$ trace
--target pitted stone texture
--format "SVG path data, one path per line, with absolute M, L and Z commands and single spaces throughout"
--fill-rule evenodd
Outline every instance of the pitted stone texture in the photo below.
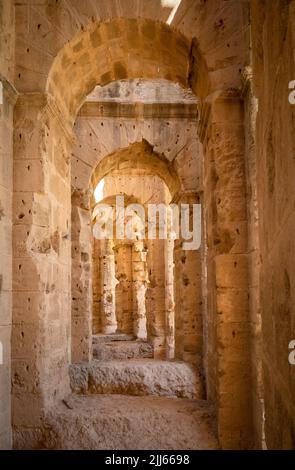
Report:
M 263 380 L 262 386 L 265 408 L 265 419 L 264 426 L 267 449 L 294 449 L 295 421 L 295 379 L 294 366 L 290 366 L 287 359 L 287 347 L 290 341 L 295 338 L 295 329 L 294 288 L 295 284 L 294 243 L 295 219 L 294 215 L 295 201 L 295 170 L 294 159 L 295 137 L 295 106 L 288 103 L 288 82 L 294 78 L 294 58 L 295 38 L 294 32 L 295 18 L 295 2 L 270 2 L 266 8 L 262 1 L 251 0 L 251 33 L 253 48 L 253 72 L 254 92 L 259 102 L 256 128 L 255 145 L 257 172 L 257 196 L 259 212 L 259 230 L 260 250 L 256 275 L 259 292 L 261 324 L 253 322 L 255 347 L 258 343 L 261 331 L 262 350 L 259 355 L 262 359 L 261 368 Z M 269 78 L 276 77 L 275 81 Z M 258 388 L 257 394 L 261 393 Z
M 115 83 L 113 82 L 103 87 L 97 86 L 88 96 L 86 101 L 95 102 L 100 102 L 147 103 L 186 103 L 188 104 L 197 103 L 196 97 L 190 89 L 184 89 L 177 83 L 168 82 L 162 79 L 158 80 L 156 79 L 152 80 L 136 79 L 134 80 L 126 80 Z
M 174 398 L 152 397 L 128 397 L 120 395 L 104 396 L 71 396 L 66 401 L 67 406 L 63 403 L 59 404 L 47 418 L 43 441 L 47 449 L 80 450 L 100 450 L 105 449 L 132 450 L 180 449 L 212 450 L 218 448 L 218 444 L 214 434 L 214 423 L 212 410 L 205 401 L 194 401 Z
M 120 360 L 136 358 L 153 358 L 153 350 L 152 346 L 148 343 L 143 341 L 115 341 L 108 343 L 97 343 L 93 348 L 93 358 L 100 360 Z
M 167 396 L 194 399 L 203 399 L 203 385 L 201 377 L 191 365 L 180 362 L 173 362 L 142 359 L 131 359 L 126 361 L 105 361 L 103 362 L 94 360 L 91 364 L 77 364 L 70 366 L 70 378 L 72 391 L 77 393 L 112 394 L 136 395 L 141 396 L 146 395 Z
M 160 190 L 161 180 L 156 180 L 155 175 L 163 179 L 172 192 L 177 191 L 174 179 L 178 177 L 185 189 L 195 188 L 199 191 L 202 187 L 202 150 L 197 135 L 197 121 L 188 117 L 181 120 L 170 117 L 171 107 L 167 106 L 167 119 L 146 119 L 137 117 L 137 119 L 109 117 L 78 117 L 75 126 L 79 144 L 75 146 L 71 160 L 72 184 L 75 188 L 82 188 L 87 186 L 93 175 L 92 183 L 94 188 L 102 177 L 109 173 L 106 182 L 106 196 L 112 184 L 112 191 L 109 195 L 118 194 L 113 192 L 116 188 L 145 201 L 149 199 L 145 192 L 151 192 L 154 201 L 157 193 L 151 190 L 156 183 Z M 141 168 L 141 177 L 144 169 L 147 178 L 144 183 L 138 184 L 136 168 Z M 167 167 L 163 166 L 161 162 L 163 156 L 170 162 L 173 169 L 173 176 L 167 171 Z M 137 151 L 138 155 L 135 162 L 133 157 Z M 97 167 L 97 171 L 93 174 L 93 166 Z M 126 170 L 128 166 L 128 179 L 126 179 Z M 131 163 L 126 167 L 126 160 Z M 113 178 L 110 173 L 110 169 L 113 173 Z
M 93 335 L 93 346 L 97 345 L 96 344 L 112 342 L 119 341 L 132 341 L 135 337 L 132 335 L 121 333 L 115 333 L 113 334 L 101 334 Z
M 62 85 L 60 92 L 62 98 L 69 93 L 69 85 L 77 84 L 77 76 L 86 78 L 93 69 L 97 73 L 95 83 L 103 84 L 118 78 L 142 77 L 155 78 L 170 76 L 171 69 L 171 79 L 178 83 L 183 77 L 176 77 L 181 71 L 193 54 L 198 73 L 193 69 L 189 76 L 193 89 L 203 96 L 208 88 L 208 69 L 215 90 L 222 80 L 224 88 L 236 87 L 240 84 L 238 70 L 246 61 L 247 43 L 244 36 L 245 4 L 232 0 L 222 3 L 218 0 L 207 2 L 196 2 L 182 1 L 172 22 L 173 32 L 176 27 L 185 37 L 178 33 L 173 35 L 169 34 L 169 28 L 166 23 L 172 8 L 163 7 L 163 3 L 145 0 L 114 2 L 103 0 L 96 2 L 87 0 L 83 2 L 59 3 L 49 10 L 47 2 L 29 2 L 16 4 L 16 39 L 18 44 L 15 70 L 16 84 L 20 91 L 41 91 L 45 88 L 46 80 L 50 69 L 62 73 L 63 79 L 52 72 L 54 83 Z M 195 37 L 203 56 L 190 49 L 185 38 Z M 115 50 L 109 53 L 113 63 L 108 67 L 106 52 L 110 43 Z M 99 52 L 99 60 L 96 68 L 88 61 Z M 162 64 L 163 58 L 165 67 L 155 70 L 154 62 Z M 77 59 L 75 70 L 72 66 L 73 62 L 68 58 L 73 55 Z M 126 62 L 121 59 L 130 56 L 135 58 Z M 52 67 L 52 58 L 57 58 L 55 63 Z M 31 69 L 25 69 L 29 62 Z M 142 65 L 144 58 L 147 66 Z M 82 29 L 85 34 L 79 34 Z M 107 26 L 101 23 L 106 22 Z
M 13 108 L 16 97 L 12 84 L 14 68 L 13 58 L 14 54 L 14 1 L 5 1 L 0 4 L 0 128 L 0 255 L 1 259 L 0 268 L 0 449 L 10 449 L 12 444 L 11 427 L 11 351 L 12 297 L 12 204 L 13 180 Z

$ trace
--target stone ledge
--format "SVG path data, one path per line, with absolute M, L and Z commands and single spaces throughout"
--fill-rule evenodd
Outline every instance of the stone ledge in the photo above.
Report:
M 74 364 L 70 366 L 70 379 L 72 391 L 76 393 L 89 394 L 119 394 L 141 396 L 147 395 L 176 397 L 194 399 L 203 399 L 203 383 L 201 375 L 189 364 L 181 362 L 171 362 L 158 360 L 138 359 L 130 359 L 125 361 L 100 361 L 94 360 L 89 364 Z
M 171 103 L 126 103 L 104 102 L 85 102 L 80 111 L 79 112 L 79 117 L 96 117 L 135 118 L 142 118 L 149 119 L 153 118 L 160 119 L 185 119 L 185 118 L 196 121 L 198 120 L 198 111 L 197 104 Z
M 148 343 L 143 341 L 124 341 L 117 341 L 98 343 L 93 346 L 93 358 L 100 360 L 122 360 L 136 358 L 153 358 L 153 350 L 152 345 Z

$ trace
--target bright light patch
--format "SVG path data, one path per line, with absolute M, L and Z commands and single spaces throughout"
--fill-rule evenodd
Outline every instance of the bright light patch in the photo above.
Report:
M 103 178 L 98 184 L 94 192 L 95 201 L 98 203 L 104 199 L 104 188 L 105 182 Z
M 182 0 L 161 0 L 162 6 L 162 7 L 171 8 L 172 8 L 172 10 L 168 18 L 167 23 L 168 24 L 170 25 L 172 22 L 179 7 Z
M 173 8 L 178 4 L 180 3 L 179 0 L 161 0 L 162 6 L 162 7 Z

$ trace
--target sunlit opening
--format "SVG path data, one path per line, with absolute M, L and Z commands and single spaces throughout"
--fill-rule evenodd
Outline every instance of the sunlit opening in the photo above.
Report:
M 94 196 L 95 200 L 97 203 L 103 200 L 104 198 L 104 190 L 105 182 L 103 178 L 98 184 L 94 192 Z
M 171 8 L 172 8 L 172 10 L 168 18 L 167 23 L 168 24 L 170 25 L 172 22 L 178 9 L 180 4 L 182 0 L 161 0 L 162 7 Z
M 178 4 L 180 3 L 180 0 L 161 0 L 162 6 L 162 7 L 173 8 Z

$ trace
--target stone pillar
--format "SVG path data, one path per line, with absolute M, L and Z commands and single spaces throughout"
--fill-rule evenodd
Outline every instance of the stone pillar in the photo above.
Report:
M 148 250 L 147 257 L 148 277 L 147 306 L 147 327 L 148 335 L 151 339 L 154 350 L 154 357 L 157 359 L 166 359 L 166 312 L 165 289 L 165 246 L 166 240 L 157 239 L 153 240 L 148 240 Z
M 71 340 L 72 362 L 90 361 L 92 357 L 92 310 L 93 306 L 92 283 L 92 239 L 89 200 L 89 195 L 87 191 L 79 190 L 72 188 L 71 228 L 72 274 L 71 278 L 72 282 L 72 311 Z
M 133 297 L 132 274 L 132 244 L 125 240 L 116 241 L 114 252 L 115 250 L 116 270 L 116 278 L 118 282 L 116 288 L 116 312 L 118 324 L 118 331 L 128 334 L 133 334 Z
M 11 337 L 12 315 L 12 198 L 13 176 L 13 110 L 17 95 L 12 85 L 6 80 L 0 78 L 0 191 L 0 256 L 1 260 L 0 267 L 0 449 L 10 449 L 12 444 L 11 421 Z
M 117 329 L 116 310 L 116 289 L 115 266 L 115 256 L 113 248 L 114 244 L 113 240 L 104 240 L 103 243 L 102 270 L 101 274 L 102 276 L 102 303 L 101 307 L 102 321 L 102 332 L 105 334 L 110 334 L 115 333 Z
M 174 290 L 174 240 L 167 238 L 165 245 L 165 295 L 166 317 L 166 359 L 169 360 L 174 359 L 175 353 L 175 313 Z
M 101 284 L 102 280 L 101 271 L 102 260 L 101 244 L 104 243 L 100 240 L 93 238 L 93 271 L 92 269 L 93 275 L 93 307 L 92 328 L 93 334 L 101 333 L 102 329 L 101 320 L 101 295 L 102 289 Z
M 12 380 L 13 406 L 14 446 L 33 448 L 45 413 L 55 402 L 69 393 L 69 383 L 68 368 L 71 356 L 71 247 L 70 243 L 71 227 L 71 190 L 69 164 L 69 157 L 74 143 L 71 131 L 48 95 L 34 93 L 19 96 L 15 107 L 14 120 L 14 184 L 13 207 L 13 240 L 14 248 L 13 271 L 13 323 L 12 346 L 13 382 Z
M 200 249 L 196 250 L 185 250 L 184 241 L 181 237 L 181 232 L 179 238 L 175 240 L 174 253 L 174 272 L 175 294 L 175 358 L 189 362 L 199 367 L 202 367 L 203 338 L 202 313 L 202 276 L 201 253 Z M 178 193 L 174 202 L 178 203 L 180 209 L 182 204 L 189 204 L 190 231 L 193 226 L 192 220 L 193 210 L 193 204 L 200 204 L 200 199 L 198 193 L 191 191 Z
M 208 250 L 207 254 L 208 334 L 208 369 L 207 388 L 209 398 L 217 404 L 218 435 L 223 449 L 251 448 L 253 433 L 252 421 L 251 392 L 250 325 L 249 319 L 248 292 L 247 218 L 246 193 L 243 102 L 237 92 L 231 90 L 208 98 L 207 103 L 201 106 L 200 137 L 204 147 L 204 201 Z
M 260 290 L 261 253 L 259 235 L 258 190 L 257 166 L 256 157 L 256 134 L 255 136 L 258 107 L 258 101 L 253 93 L 252 67 L 246 67 L 243 74 L 243 85 L 245 136 L 246 171 L 247 191 L 248 242 L 249 264 L 249 317 L 251 324 L 251 358 L 252 384 L 254 437 L 254 444 L 256 449 L 262 448 L 264 444 L 264 401 L 262 355 L 261 311 Z
M 148 276 L 147 275 L 146 256 L 147 252 L 143 249 L 143 240 L 139 241 L 135 241 L 132 246 L 132 261 L 133 283 L 133 328 L 134 334 L 137 339 L 145 340 L 147 339 L 146 312 L 146 296 Z

